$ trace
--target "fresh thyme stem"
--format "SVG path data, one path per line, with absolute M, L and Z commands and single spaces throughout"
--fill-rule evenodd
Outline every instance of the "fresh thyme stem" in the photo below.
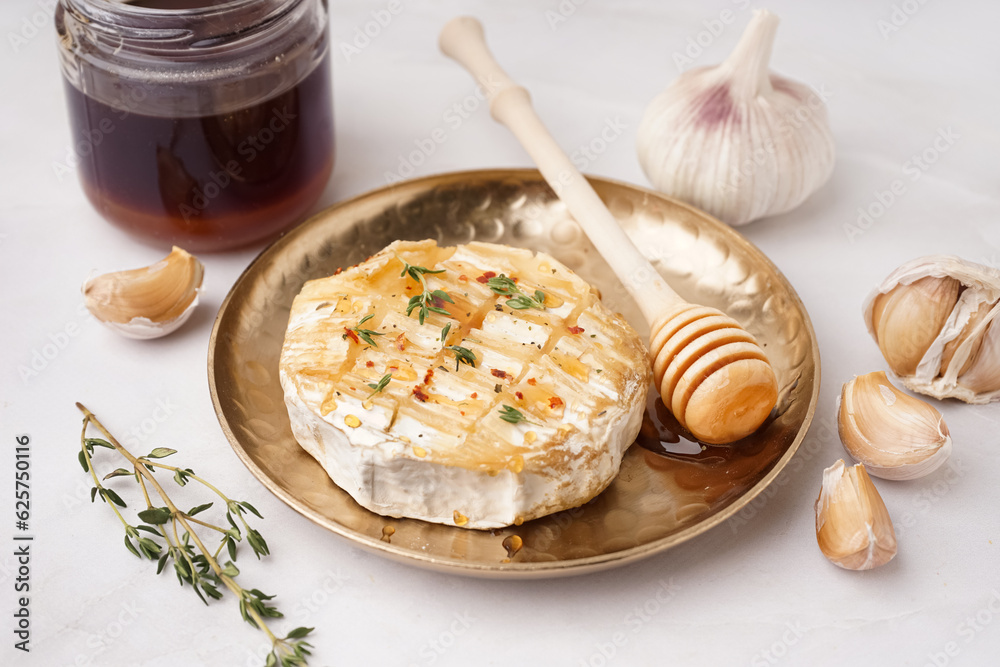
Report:
M 82 455 L 86 461 L 88 465 L 89 472 L 95 484 L 96 488 L 103 492 L 105 488 L 98 479 L 95 471 L 92 462 L 89 452 L 85 446 L 81 444 L 82 451 Z M 126 528 L 130 527 L 128 523 L 121 514 L 114 502 L 108 501 L 109 504 L 117 517 Z M 84 419 L 83 430 L 81 437 L 81 443 L 84 443 L 87 425 L 87 420 Z
M 206 595 L 214 599 L 223 597 L 215 585 L 222 584 L 239 599 L 240 613 L 246 621 L 263 632 L 271 640 L 272 650 L 267 658 L 266 667 L 296 667 L 305 665 L 312 645 L 302 640 L 314 629 L 302 627 L 294 629 L 285 637 L 277 637 L 264 619 L 282 617 L 281 612 L 266 602 L 273 598 L 256 589 L 246 590 L 235 581 L 240 572 L 231 560 L 224 568 L 217 560 L 223 548 L 228 546 L 231 559 L 236 560 L 236 543 L 243 537 L 231 514 L 236 514 L 246 533 L 247 541 L 258 558 L 269 553 L 269 548 L 261 535 L 248 524 L 243 512 L 248 511 L 260 518 L 260 513 L 247 502 L 233 500 L 191 470 L 154 462 L 149 459 L 168 456 L 177 452 L 167 448 L 157 448 L 145 457 L 136 457 L 120 443 L 89 409 L 77 402 L 84 416 L 79 460 L 93 480 L 92 501 L 98 494 L 112 509 L 126 530 L 125 544 L 136 556 L 159 560 L 157 575 L 161 572 L 166 562 L 172 557 L 180 584 L 189 583 L 201 599 L 207 604 Z M 141 489 L 147 509 L 138 513 L 144 524 L 132 527 L 118 509 L 127 505 L 115 492 L 102 484 L 94 467 L 92 455 L 95 447 L 113 449 L 132 464 L 135 480 Z M 193 478 L 219 496 L 226 503 L 226 516 L 232 528 L 227 529 L 192 516 L 210 507 L 212 503 L 197 506 L 188 512 L 180 510 L 153 474 L 157 468 L 175 472 L 174 479 L 181 487 Z M 222 533 L 222 542 L 213 554 L 193 529 L 194 524 Z M 146 482 L 155 490 L 165 507 L 154 507 Z M 86 434 L 91 424 L 107 439 L 87 439 Z M 119 468 L 104 477 L 134 476 L 125 469 Z M 142 537 L 140 530 L 162 538 L 166 547 L 147 537 Z
M 178 467 L 149 460 L 143 459 L 143 463 L 146 465 L 176 472 L 183 472 L 186 478 L 189 478 L 199 482 L 215 493 L 226 503 L 228 507 L 232 505 L 234 501 L 213 485 L 206 480 L 193 473 Z M 228 532 L 225 529 L 211 524 L 205 523 L 187 515 L 187 519 L 224 533 Z M 244 526 L 249 532 L 250 528 L 241 512 L 235 512 Z
M 143 476 L 139 472 L 137 467 L 136 469 L 136 474 L 146 502 L 148 508 L 152 508 L 153 506 L 144 481 Z
M 186 472 L 181 468 L 153 461 L 143 460 L 143 463 L 147 465 L 177 472 L 178 471 L 185 472 L 185 476 L 201 483 L 219 496 L 227 503 L 232 501 L 222 492 L 213 485 L 207 481 L 193 473 Z
M 418 314 L 418 321 L 422 326 L 430 311 L 451 317 L 450 313 L 442 307 L 445 302 L 454 303 L 453 299 L 443 290 L 429 290 L 424 275 L 445 273 L 445 269 L 431 270 L 425 267 L 411 265 L 397 256 L 397 259 L 403 263 L 403 270 L 400 274 L 400 277 L 408 276 L 418 282 L 421 288 L 421 294 L 415 295 L 409 299 L 406 310 L 406 315 L 409 316 L 413 310 L 419 307 Z
M 103 425 L 96 416 L 81 404 L 77 403 L 77 407 L 83 411 L 86 418 L 85 425 L 88 420 L 102 433 L 118 452 L 133 464 L 137 473 L 148 480 L 152 485 L 177 521 L 183 526 L 202 553 L 209 553 L 198 536 L 194 533 L 185 519 L 185 515 L 173 502 L 153 475 L 143 464 L 140 460 L 123 447 Z M 221 577 L 222 570 L 214 558 L 208 558 L 209 563 L 215 573 Z M 176 522 L 173 531 L 176 537 Z
M 221 533 L 225 533 L 228 531 L 221 527 L 201 520 L 191 516 L 187 514 L 186 520 L 203 526 L 217 531 Z
M 196 568 L 192 556 L 184 549 L 179 549 L 182 542 L 178 534 L 177 527 L 177 518 L 175 517 L 171 523 L 175 542 L 184 558 L 191 572 L 195 572 Z M 213 569 L 215 571 L 217 576 L 220 574 L 216 563 Z

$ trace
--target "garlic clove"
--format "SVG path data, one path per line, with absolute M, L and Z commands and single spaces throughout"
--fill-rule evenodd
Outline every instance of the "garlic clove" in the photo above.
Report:
M 1000 325 L 993 326 L 1000 317 L 1000 270 L 951 256 L 934 255 L 915 259 L 896 268 L 866 299 L 863 311 L 866 325 L 892 369 L 908 389 L 940 399 L 954 397 L 966 402 L 982 404 L 1000 400 Z
M 915 479 L 931 473 L 946 461 L 952 451 L 952 440 L 942 416 L 933 406 L 900 391 L 889 382 L 884 372 L 880 371 L 857 377 L 844 384 L 840 401 L 838 427 L 841 440 L 846 450 L 855 461 L 864 465 L 870 474 L 884 479 L 897 480 Z
M 958 369 L 956 375 L 963 375 L 969 370 L 980 349 L 984 339 L 984 332 L 989 324 L 986 319 L 996 305 L 983 301 L 979 306 L 970 316 L 967 323 L 958 336 L 945 344 L 942 351 L 940 369 L 942 375 L 948 373 L 952 361 L 961 348 L 966 345 L 968 349 L 964 353 L 965 360 Z
M 897 554 L 897 543 L 892 522 L 884 503 L 863 465 L 859 464 L 847 469 L 842 459 L 824 471 L 821 491 L 815 505 L 817 542 L 823 554 L 837 566 L 851 570 L 869 570 L 887 563 Z
M 196 257 L 175 246 L 166 258 L 148 267 L 104 274 L 87 280 L 83 286 L 86 307 L 99 320 L 119 333 L 131 338 L 148 339 L 167 335 L 183 324 L 194 310 L 202 283 L 204 267 Z
M 876 297 L 873 306 L 873 324 L 877 343 L 891 369 L 899 375 L 913 374 L 924 355 L 937 337 L 958 299 L 959 282 L 953 278 L 928 276 L 907 284 L 898 285 L 890 292 Z
M 980 344 L 975 357 L 969 364 L 969 370 L 958 378 L 958 382 L 961 386 L 978 394 L 987 394 L 1000 391 L 1000 325 L 997 324 L 998 320 L 994 319 L 988 328 L 979 339 Z
M 740 225 L 762 217 L 792 210 L 828 180 L 833 168 L 835 150 L 823 100 L 808 86 L 770 72 L 768 66 L 779 19 L 767 11 L 757 10 L 732 54 L 721 65 L 686 70 L 647 106 L 637 132 L 638 158 L 648 178 L 659 190 L 695 205 L 731 225 Z

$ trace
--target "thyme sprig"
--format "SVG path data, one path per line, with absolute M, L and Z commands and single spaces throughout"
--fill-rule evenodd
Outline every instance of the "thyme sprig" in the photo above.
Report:
M 423 285 L 425 284 L 423 276 L 426 275 L 445 273 L 445 269 L 436 270 L 432 270 L 425 267 L 411 265 L 403 260 L 399 260 L 404 264 L 404 268 L 400 275 L 402 277 L 408 274 L 412 278 Z
M 189 585 L 204 603 L 223 597 L 222 586 L 239 598 L 240 614 L 246 622 L 264 632 L 271 641 L 272 649 L 266 660 L 266 667 L 297 667 L 306 665 L 312 645 L 303 640 L 314 628 L 296 627 L 284 637 L 277 637 L 267 625 L 266 618 L 279 618 L 284 615 L 268 601 L 275 598 L 255 588 L 245 589 L 236 580 L 240 573 L 234 562 L 237 557 L 237 545 L 244 537 L 258 559 L 270 553 L 266 541 L 246 520 L 246 513 L 262 518 L 259 512 L 250 503 L 232 499 L 188 468 L 180 468 L 153 461 L 177 453 L 173 449 L 158 447 L 145 456 L 136 457 L 123 447 L 89 409 L 77 403 L 84 415 L 78 459 L 85 472 L 89 473 L 94 484 L 91 493 L 92 503 L 99 496 L 111 509 L 125 528 L 125 546 L 135 556 L 157 561 L 157 575 L 172 561 L 180 586 Z M 180 510 L 163 488 L 155 475 L 156 469 L 172 471 L 174 481 L 182 487 L 192 480 L 198 482 L 220 497 L 225 505 L 228 528 L 195 517 L 214 506 L 212 502 L 198 505 L 186 511 Z M 101 483 L 109 479 L 132 476 L 142 492 L 146 508 L 137 512 L 138 524 L 132 526 L 121 512 L 128 506 L 117 492 Z M 114 450 L 131 464 L 132 469 L 116 468 L 99 480 L 93 460 L 96 447 Z M 194 524 L 215 532 L 221 537 L 217 550 L 211 552 L 194 529 Z M 105 438 L 89 438 L 86 433 L 92 424 Z M 218 559 L 223 548 L 227 549 L 230 559 L 223 567 Z M 153 489 L 164 504 L 160 507 L 153 504 L 149 488 Z
M 364 323 L 374 317 L 374 314 L 369 314 L 359 320 L 357 325 L 346 330 L 342 337 L 347 338 L 352 331 L 356 337 L 355 342 L 359 339 L 374 347 L 378 347 L 377 342 L 371 337 L 386 335 L 383 333 L 368 329 L 360 328 Z
M 509 308 L 521 310 L 533 308 L 543 310 L 546 296 L 542 290 L 535 290 L 533 298 L 523 293 L 514 280 L 500 273 L 501 275 L 487 279 L 487 286 L 496 294 L 508 297 L 506 304 Z
M 456 372 L 459 368 L 460 364 L 466 364 L 475 368 L 477 359 L 476 354 L 467 348 L 457 345 L 450 345 L 443 348 L 454 352 L 456 359 Z
M 409 299 L 405 315 L 410 316 L 413 310 L 419 307 L 418 316 L 418 321 L 422 325 L 430 312 L 446 315 L 451 314 L 440 305 L 444 302 L 454 303 L 451 297 L 443 290 L 429 290 L 424 275 L 444 273 L 444 269 L 438 270 L 431 270 L 425 267 L 412 265 L 400 259 L 403 263 L 404 267 L 400 277 L 408 275 L 420 284 L 422 290 L 421 294 L 415 295 Z
M 372 391 L 368 398 L 384 390 L 391 380 L 392 378 L 392 372 L 384 374 L 377 383 L 368 383 L 367 386 L 372 389 Z
M 522 422 L 534 425 L 538 425 L 526 418 L 522 412 L 511 406 L 504 404 L 498 412 L 501 420 L 515 425 Z

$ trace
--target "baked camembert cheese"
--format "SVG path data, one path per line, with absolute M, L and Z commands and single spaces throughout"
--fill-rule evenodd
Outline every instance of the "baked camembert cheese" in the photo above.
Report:
M 334 482 L 366 508 L 380 514 L 482 529 L 508 526 L 582 504 L 599 494 L 617 474 L 623 455 L 640 428 L 650 376 L 646 349 L 628 322 L 602 304 L 596 291 L 563 264 L 540 252 L 478 242 L 456 247 L 439 247 L 431 240 L 415 242 L 397 241 L 363 263 L 306 284 L 293 303 L 280 360 L 280 378 L 293 432 L 300 445 L 322 465 Z

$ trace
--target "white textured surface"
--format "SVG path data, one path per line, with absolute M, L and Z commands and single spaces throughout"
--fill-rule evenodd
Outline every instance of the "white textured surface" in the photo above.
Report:
M 876 482 L 898 527 L 899 555 L 887 567 L 868 573 L 845 572 L 826 562 L 815 545 L 813 508 L 823 469 L 844 454 L 836 436 L 834 402 L 845 379 L 886 366 L 861 321 L 861 301 L 895 266 L 920 255 L 942 252 L 1000 265 L 1000 206 L 996 166 L 1000 8 L 985 2 L 774 2 L 768 7 L 782 18 L 772 63 L 778 72 L 827 89 L 838 158 L 832 180 L 798 210 L 741 229 L 789 276 L 811 313 L 822 350 L 824 386 L 814 425 L 799 454 L 766 494 L 728 523 L 665 554 L 629 567 L 583 578 L 523 583 L 480 581 L 430 573 L 371 556 L 307 522 L 263 489 L 232 453 L 217 425 L 205 381 L 205 352 L 214 312 L 255 250 L 207 257 L 204 302 L 181 331 L 158 341 L 132 341 L 116 336 L 87 316 L 78 289 L 89 273 L 149 264 L 164 253 L 129 241 L 90 210 L 72 174 L 59 178 L 52 165 L 65 162 L 69 140 L 47 0 L 12 0 L 0 6 L 0 80 L 5 99 L 0 111 L 0 278 L 3 313 L 0 418 L 3 526 L 0 561 L 1 661 L 6 665 L 253 665 L 263 637 L 242 623 L 231 598 L 206 608 L 167 575 L 155 580 L 148 565 L 125 553 L 115 521 L 105 507 L 89 507 L 87 479 L 74 461 L 79 423 L 72 401 L 83 400 L 138 449 L 175 445 L 181 461 L 260 508 L 273 556 L 259 564 L 246 554 L 240 561 L 248 583 L 277 594 L 290 623 L 317 625 L 315 665 L 621 664 L 730 665 L 988 665 L 1000 654 L 1000 519 L 996 479 L 1000 469 L 1000 405 L 940 404 L 956 444 L 951 462 L 927 478 L 905 483 Z M 749 14 L 747 2 L 524 0 L 496 3 L 447 1 L 410 4 L 349 60 L 341 49 L 387 2 L 332 2 L 338 163 L 323 205 L 381 185 L 419 146 L 444 136 L 412 174 L 494 166 L 527 166 L 527 158 L 507 131 L 490 120 L 466 73 L 436 52 L 439 26 L 460 11 L 480 16 L 499 60 L 531 90 L 540 114 L 586 172 L 645 184 L 632 142 L 644 105 L 678 73 L 673 59 L 703 32 L 704 51 L 693 64 L 716 62 L 728 54 Z M 32 653 L 13 651 L 12 469 L 14 436 L 28 432 L 33 444 Z M 868 229 L 856 228 L 860 207 L 873 213 Z M 707 40 L 706 20 L 722 34 Z M 35 360 L 38 375 L 20 376 Z

